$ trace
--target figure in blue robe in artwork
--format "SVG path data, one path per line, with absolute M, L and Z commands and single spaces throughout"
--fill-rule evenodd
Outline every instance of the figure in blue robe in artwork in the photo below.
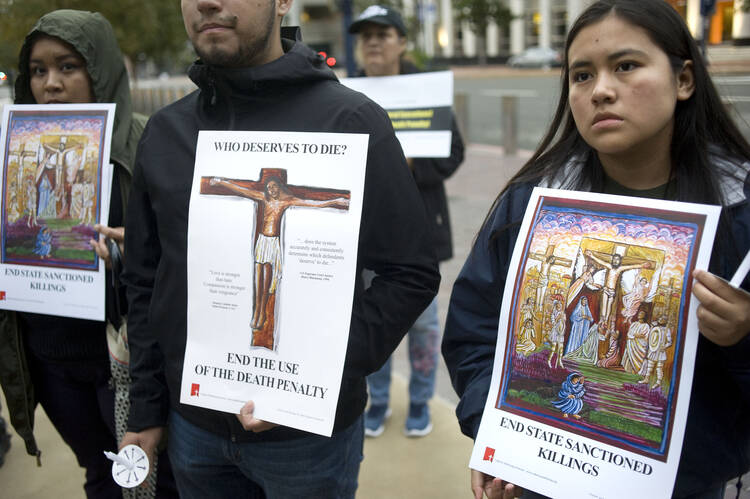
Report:
M 42 180 L 39 186 L 39 196 L 37 217 L 41 218 L 57 218 L 56 199 L 52 187 L 46 175 L 42 175 Z
M 598 360 L 598 356 L 599 336 L 606 334 L 606 326 L 602 323 L 593 323 L 590 327 L 582 344 L 579 348 L 564 356 L 567 359 L 590 365 L 595 365 Z
M 579 413 L 583 406 L 583 396 L 585 392 L 584 382 L 584 378 L 579 372 L 573 372 L 567 377 L 558 393 L 558 399 L 552 401 L 552 405 L 561 410 L 565 418 L 572 414 L 576 418 L 580 419 Z
M 50 232 L 48 228 L 45 226 L 40 229 L 40 230 L 36 238 L 36 243 L 33 252 L 38 255 L 42 258 L 46 258 L 50 256 L 51 252 L 52 241 L 52 237 Z
M 588 299 L 584 295 L 579 301 L 570 317 L 572 325 L 571 330 L 567 344 L 565 348 L 565 355 L 577 350 L 583 343 L 593 320 L 592 314 L 588 305 Z

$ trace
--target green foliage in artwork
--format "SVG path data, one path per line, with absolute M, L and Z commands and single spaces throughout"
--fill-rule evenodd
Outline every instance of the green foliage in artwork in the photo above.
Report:
M 15 257 L 37 257 L 37 255 L 33 253 L 32 248 L 24 246 L 6 246 L 6 254 L 11 255 Z
M 641 422 L 632 420 L 619 415 L 601 411 L 590 411 L 587 418 L 590 422 L 604 426 L 618 431 L 627 434 L 640 437 L 648 441 L 657 443 L 661 441 L 663 432 L 661 428 L 657 427 Z
M 64 218 L 65 219 L 50 218 L 41 220 L 50 230 L 54 232 L 65 231 L 69 231 L 75 226 L 80 225 L 80 221 L 76 219 Z
M 521 400 L 529 404 L 532 404 L 539 407 L 553 408 L 550 402 L 550 400 L 545 398 L 541 395 L 535 392 L 530 391 L 526 390 L 521 390 L 509 389 L 507 393 L 509 398 L 513 398 Z
M 61 259 L 71 261 L 76 261 L 93 262 L 95 254 L 94 254 L 93 250 L 86 250 L 67 248 L 58 248 L 53 250 L 53 256 L 58 259 Z

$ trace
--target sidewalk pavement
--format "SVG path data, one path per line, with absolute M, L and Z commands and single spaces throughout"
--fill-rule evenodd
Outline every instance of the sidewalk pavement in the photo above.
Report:
M 394 354 L 391 406 L 394 411 L 382 435 L 375 439 L 366 439 L 359 479 L 358 499 L 406 499 L 426 497 L 439 499 L 470 498 L 468 462 L 473 442 L 460 433 L 454 413 L 457 398 L 450 384 L 444 363 L 440 358 L 436 385 L 436 395 L 430 404 L 434 428 L 432 433 L 422 438 L 406 438 L 403 434 L 403 427 L 408 409 L 407 381 L 409 369 L 406 349 L 403 343 Z M 438 296 L 441 325 L 444 321 L 452 285 L 471 247 L 474 237 L 495 197 L 510 177 L 531 154 L 526 151 L 507 158 L 500 147 L 472 145 L 467 148 L 466 160 L 453 177 L 446 182 L 453 225 L 454 258 L 441 264 L 442 280 Z M 12 447 L 0 472 L 0 499 L 69 499 L 82 498 L 83 470 L 77 466 L 74 456 L 52 427 L 42 409 L 38 407 L 36 415 L 36 437 L 43 452 L 41 469 L 36 467 L 34 458 L 27 455 L 19 437 L 13 433 Z M 742 499 L 750 499 L 750 473 L 745 478 Z M 734 498 L 734 488 L 729 486 L 726 498 Z M 7 409 L 2 413 L 7 420 Z

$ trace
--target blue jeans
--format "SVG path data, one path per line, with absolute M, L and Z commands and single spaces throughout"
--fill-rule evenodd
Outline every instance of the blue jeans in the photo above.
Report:
M 433 396 L 435 384 L 435 377 L 439 347 L 439 330 L 437 296 L 420 315 L 407 333 L 408 337 L 409 355 L 411 369 L 409 385 L 409 392 L 410 402 L 414 404 L 426 403 Z M 371 405 L 387 405 L 389 401 L 389 395 L 391 379 L 391 358 L 389 357 L 385 364 L 377 371 L 367 377 Z
M 175 411 L 171 411 L 169 421 L 169 454 L 181 499 L 226 498 L 238 499 L 245 498 L 292 499 L 296 498 L 327 499 L 355 498 L 360 463 L 363 458 L 363 416 L 359 417 L 351 426 L 334 434 L 331 438 L 311 434 L 301 438 L 285 441 L 241 443 L 202 429 L 188 422 Z

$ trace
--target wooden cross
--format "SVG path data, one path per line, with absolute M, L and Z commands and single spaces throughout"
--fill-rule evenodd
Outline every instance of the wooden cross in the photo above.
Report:
M 345 211 L 349 209 L 350 191 L 291 185 L 287 184 L 287 171 L 283 169 L 261 169 L 259 181 L 241 179 L 228 179 L 216 177 L 201 177 L 200 194 L 235 196 L 253 200 L 256 204 L 256 221 L 253 242 L 255 270 L 255 297 L 251 326 L 253 330 L 252 345 L 268 348 L 273 350 L 275 346 L 275 315 L 276 291 L 282 275 L 282 251 L 280 244 L 283 216 L 289 207 L 332 208 Z
M 538 260 L 542 262 L 539 272 L 539 283 L 537 287 L 536 306 L 538 310 L 543 310 L 544 304 L 544 299 L 550 271 L 552 266 L 560 266 L 569 267 L 573 262 L 568 259 L 559 257 L 554 255 L 555 245 L 548 245 L 544 254 L 538 253 L 529 253 L 528 259 Z

